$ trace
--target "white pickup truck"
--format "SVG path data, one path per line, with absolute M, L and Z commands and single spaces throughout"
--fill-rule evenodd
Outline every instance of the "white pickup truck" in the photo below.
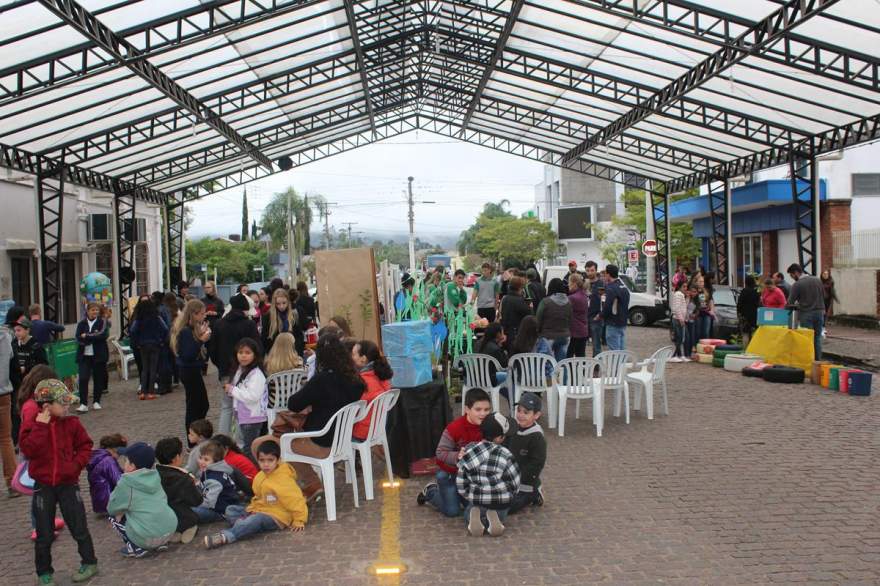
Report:
M 667 312 L 666 302 L 662 297 L 641 292 L 636 292 L 636 287 L 628 276 L 621 274 L 620 279 L 630 292 L 629 315 L 630 324 L 636 326 L 644 326 L 649 325 L 655 321 L 666 318 Z M 546 266 L 543 272 L 543 282 L 545 286 L 553 278 L 563 278 L 568 272 L 568 266 Z

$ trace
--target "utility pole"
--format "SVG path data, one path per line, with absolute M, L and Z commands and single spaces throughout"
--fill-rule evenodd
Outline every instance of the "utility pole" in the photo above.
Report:
M 325 250 L 330 249 L 330 238 L 329 217 L 330 213 L 328 208 L 328 204 L 325 200 L 323 203 L 323 213 L 325 226 L 324 227 L 325 246 Z
M 645 228 L 646 240 L 655 240 L 656 236 L 655 231 L 654 213 L 651 190 L 646 188 L 645 192 L 646 224 Z M 646 257 L 646 292 L 650 295 L 656 295 L 656 257 L 652 258 Z
M 415 271 L 415 247 L 414 224 L 414 205 L 412 187 L 412 183 L 414 179 L 411 175 L 408 179 L 408 209 L 409 231 L 409 239 L 408 243 L 409 251 L 409 258 L 410 272 Z
M 294 231 L 294 223 L 292 199 L 293 195 L 292 189 L 288 189 L 287 208 L 287 239 L 288 261 L 288 280 L 290 284 L 294 284 L 295 264 L 295 255 L 296 245 Z
M 348 247 L 351 248 L 352 246 L 352 226 L 358 224 L 358 222 L 342 222 L 343 225 L 347 226 L 347 239 Z

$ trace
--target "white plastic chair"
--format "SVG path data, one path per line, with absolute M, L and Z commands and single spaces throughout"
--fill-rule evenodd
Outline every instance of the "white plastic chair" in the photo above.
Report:
M 632 352 L 620 350 L 603 351 L 594 358 L 602 364 L 604 371 L 603 383 L 605 390 L 615 390 L 615 397 L 614 416 L 620 417 L 621 399 L 623 399 L 626 425 L 630 423 L 630 399 L 626 376 L 629 368 L 637 359 Z
M 115 338 L 111 338 L 110 341 L 117 353 L 119 362 L 119 370 L 120 378 L 125 381 L 129 380 L 129 363 L 134 361 L 134 356 L 133 351 L 130 346 L 124 345 Z M 153 392 L 151 391 L 143 391 L 146 392 Z
M 477 388 L 486 390 L 490 395 L 493 411 L 498 412 L 500 408 L 500 389 L 506 386 L 506 381 L 493 386 L 490 366 L 494 366 L 497 372 L 505 372 L 495 357 L 489 355 L 472 353 L 459 356 L 454 367 L 459 368 L 463 367 L 465 372 L 462 384 L 462 413 L 464 413 L 466 395 L 469 390 Z
M 554 377 L 559 400 L 558 433 L 560 437 L 564 437 L 565 416 L 568 399 L 576 400 L 576 418 L 579 418 L 580 402 L 588 399 L 592 401 L 593 417 L 593 423 L 596 428 L 597 437 L 601 437 L 604 424 L 604 400 L 603 371 L 602 365 L 598 360 L 590 358 L 567 358 L 558 363 L 554 372 Z
M 656 351 L 649 360 L 643 362 L 641 370 L 627 375 L 627 381 L 630 386 L 635 385 L 633 400 L 635 410 L 640 410 L 641 397 L 644 392 L 647 405 L 646 409 L 648 420 L 653 419 L 653 391 L 656 385 L 662 389 L 664 414 L 668 416 L 668 397 L 666 381 L 666 369 L 668 362 L 675 350 L 673 346 L 666 346 Z M 649 367 L 654 367 L 650 371 Z
M 551 374 L 549 383 L 548 381 L 547 372 L 553 372 L 557 364 L 553 357 L 540 353 L 521 353 L 513 356 L 510 360 L 508 366 L 508 378 L 514 389 L 511 410 L 512 416 L 515 416 L 515 405 L 521 395 L 526 392 L 546 393 L 548 401 L 548 423 L 550 428 L 556 427 L 557 417 L 557 395 Z
M 345 463 L 346 481 L 352 483 L 355 507 L 359 507 L 358 485 L 355 473 L 355 455 L 352 445 L 352 430 L 355 423 L 360 417 L 366 405 L 366 401 L 358 401 L 341 408 L 320 431 L 300 432 L 283 434 L 280 439 L 282 460 L 286 462 L 300 462 L 320 468 L 320 475 L 323 486 L 328 521 L 336 521 L 336 503 L 334 465 L 341 460 Z M 334 424 L 333 439 L 329 455 L 325 458 L 317 458 L 298 454 L 291 448 L 294 439 L 320 437 L 327 433 Z
M 275 393 L 273 402 L 271 395 L 267 407 L 267 411 L 269 426 L 274 422 L 277 412 L 287 409 L 286 405 L 290 397 L 301 389 L 302 382 L 306 376 L 306 371 L 302 369 L 296 369 L 274 373 L 269 376 L 266 381 L 267 387 L 274 384 Z
M 391 389 L 372 400 L 366 408 L 362 417 L 371 417 L 368 435 L 363 441 L 354 440 L 352 446 L 360 457 L 363 474 L 366 500 L 374 500 L 374 494 L 371 448 L 376 445 L 382 445 L 384 453 L 389 483 L 393 482 L 393 474 L 388 441 L 386 431 L 386 426 L 388 414 L 398 401 L 401 389 Z

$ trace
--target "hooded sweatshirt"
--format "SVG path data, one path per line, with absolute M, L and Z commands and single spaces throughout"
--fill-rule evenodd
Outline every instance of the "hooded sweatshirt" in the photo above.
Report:
M 182 532 L 198 524 L 198 517 L 192 508 L 200 505 L 203 499 L 202 495 L 192 476 L 183 469 L 168 465 L 157 464 L 156 469 L 160 477 L 162 486 L 165 493 L 169 507 L 174 511 L 177 519 L 177 531 Z
M 261 513 L 272 517 L 280 527 L 304 526 L 308 517 L 308 511 L 306 501 L 296 481 L 296 475 L 294 469 L 285 462 L 279 462 L 278 467 L 268 475 L 261 471 L 257 475 L 253 484 L 254 496 L 246 511 L 250 513 Z
M 158 471 L 152 469 L 139 469 L 121 476 L 117 485 L 109 497 L 108 510 L 109 515 L 125 515 L 126 536 L 137 546 L 146 549 L 154 549 L 167 543 L 171 535 L 176 529 L 178 522 L 173 510 L 169 506 Z
M 544 298 L 539 305 L 536 315 L 539 325 L 539 333 L 542 337 L 550 339 L 569 337 L 571 334 L 572 307 L 568 297 L 565 293 L 554 293 L 554 294 Z
M 241 377 L 243 370 L 239 367 L 232 382 L 233 386 L 231 392 L 237 417 L 238 424 L 247 424 L 262 423 L 267 421 L 267 393 L 266 378 L 260 367 L 252 369 L 242 381 Z
M 200 475 L 201 488 L 203 500 L 200 506 L 212 509 L 219 514 L 224 514 L 228 506 L 240 504 L 235 484 L 233 480 L 233 468 L 223 460 L 209 465 Z
M 17 388 L 27 373 L 37 364 L 48 364 L 48 361 L 45 349 L 40 345 L 34 337 L 29 336 L 26 341 L 22 343 L 16 338 L 12 340 L 12 366 L 13 370 L 10 373 L 10 377 L 15 387 Z
M 29 474 L 37 482 L 49 486 L 78 485 L 81 472 L 90 459 L 93 443 L 78 417 L 67 416 L 59 418 L 51 417 L 48 423 L 35 421 L 21 428 L 19 445 L 21 452 L 29 462 Z
M 97 513 L 106 513 L 109 499 L 112 491 L 118 483 L 122 473 L 116 460 L 108 450 L 101 448 L 93 450 L 87 467 L 90 492 L 92 501 L 93 511 Z

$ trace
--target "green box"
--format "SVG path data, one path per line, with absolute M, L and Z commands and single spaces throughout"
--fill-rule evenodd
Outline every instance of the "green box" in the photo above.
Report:
M 78 343 L 74 338 L 69 340 L 62 340 L 49 344 L 46 349 L 49 365 L 53 368 L 60 379 L 62 379 L 72 376 L 76 376 L 78 372 L 78 367 L 76 362 L 76 358 Z

